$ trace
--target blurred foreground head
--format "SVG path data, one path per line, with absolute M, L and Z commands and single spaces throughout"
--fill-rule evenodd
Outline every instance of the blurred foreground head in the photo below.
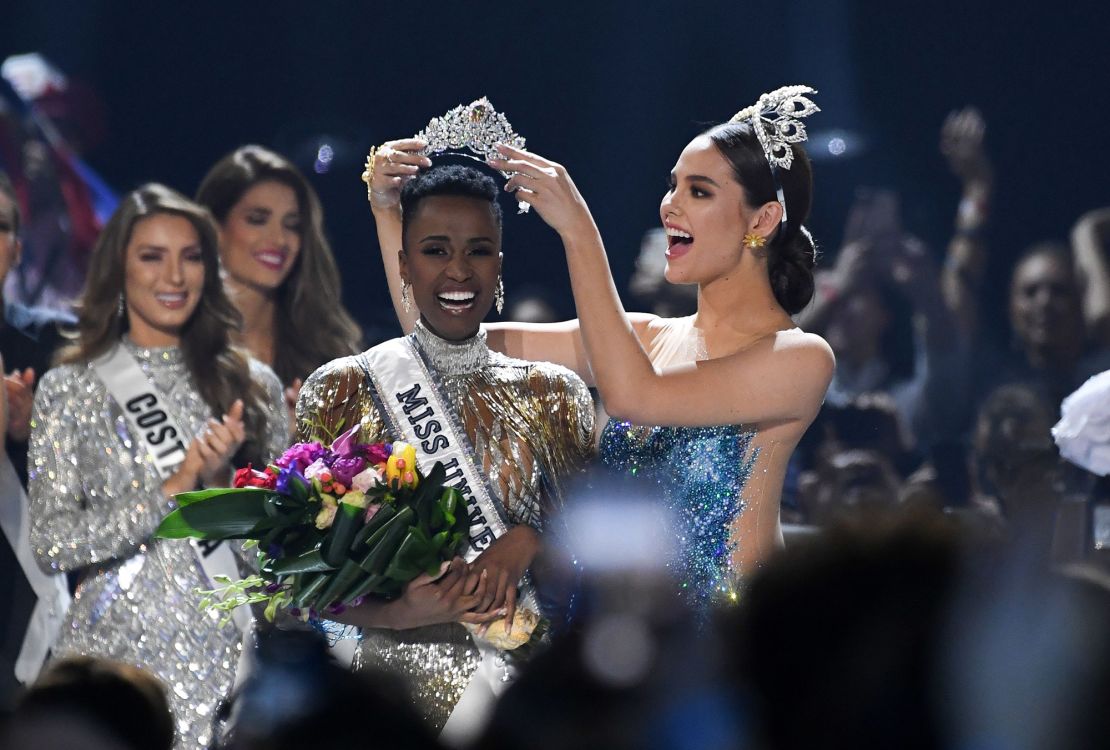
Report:
M 95 657 L 74 657 L 53 663 L 19 701 L 1 748 L 33 748 L 45 750 L 80 748 L 91 750 L 168 750 L 173 746 L 174 726 L 163 686 L 153 675 L 135 667 Z
M 1030 572 L 1000 547 L 985 545 L 939 514 L 904 516 L 882 517 L 830 529 L 803 547 L 783 553 L 755 577 L 731 624 L 735 685 L 755 721 L 756 735 L 769 750 L 804 748 L 951 748 L 955 747 L 1090 748 L 1106 738 L 1106 702 L 1110 676 L 1110 594 L 1096 582 Z
M 334 750 L 363 750 L 370 747 L 384 750 L 434 750 L 440 746 L 414 712 L 406 689 L 396 678 L 382 673 L 366 671 L 354 673 L 332 660 L 322 635 L 315 632 L 275 630 L 261 642 L 258 653 L 258 664 L 235 700 L 232 735 L 228 750 L 302 750 L 318 747 Z

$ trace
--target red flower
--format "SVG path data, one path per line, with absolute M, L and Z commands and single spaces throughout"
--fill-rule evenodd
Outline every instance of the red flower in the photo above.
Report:
M 388 459 L 392 452 L 392 448 L 390 444 L 386 443 L 377 443 L 365 447 L 365 455 L 369 463 L 374 464 L 384 464 Z
M 264 472 L 254 471 L 249 463 L 245 468 L 238 469 L 235 473 L 233 480 L 233 487 L 237 488 L 248 487 L 258 487 L 268 489 L 275 489 L 276 477 L 268 469 Z

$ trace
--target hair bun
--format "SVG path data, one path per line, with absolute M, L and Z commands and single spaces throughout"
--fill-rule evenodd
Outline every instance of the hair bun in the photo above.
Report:
M 816 244 L 810 232 L 802 225 L 799 230 L 773 246 L 773 252 L 768 270 L 772 289 L 779 304 L 791 315 L 798 313 L 809 303 L 813 296 L 815 288 L 814 272 L 817 254 Z

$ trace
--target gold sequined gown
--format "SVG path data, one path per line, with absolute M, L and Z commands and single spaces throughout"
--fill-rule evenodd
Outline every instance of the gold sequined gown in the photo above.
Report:
M 241 636 L 234 623 L 220 627 L 218 613 L 200 613 L 195 589 L 209 587 L 189 540 L 152 540 L 151 535 L 171 506 L 162 493 L 162 481 L 141 443 L 132 436 L 128 421 L 90 364 L 64 365 L 46 372 L 35 394 L 29 457 L 30 544 L 45 571 L 78 571 L 82 577 L 53 653 L 55 658 L 95 654 L 148 669 L 164 682 L 175 720 L 177 749 L 207 748 L 213 740 L 217 707 L 230 693 L 239 656 Z M 141 348 L 124 339 L 124 344 L 172 408 L 179 425 L 192 436 L 202 430 L 212 411 L 198 392 L 180 351 L 175 348 Z M 266 386 L 267 453 L 279 456 L 287 439 L 287 415 L 280 383 L 270 368 L 251 360 L 252 377 Z
M 506 509 L 511 523 L 541 527 L 545 516 L 559 503 L 564 482 L 586 465 L 591 453 L 594 411 L 587 387 L 574 373 L 556 365 L 511 359 L 486 348 L 484 333 L 459 344 L 440 339 L 419 323 L 412 334 L 433 375 L 443 390 L 448 407 L 454 409 L 475 452 L 477 466 L 489 476 L 493 492 Z M 405 630 L 364 629 L 355 666 L 377 666 L 405 676 L 413 693 L 417 708 L 436 730 L 443 727 L 481 660 L 468 632 L 457 622 Z M 306 440 L 320 424 L 334 431 L 337 425 L 362 424 L 359 440 L 372 442 L 400 437 L 387 434 L 356 356 L 345 357 L 324 365 L 309 377 L 302 388 L 297 409 L 298 433 Z

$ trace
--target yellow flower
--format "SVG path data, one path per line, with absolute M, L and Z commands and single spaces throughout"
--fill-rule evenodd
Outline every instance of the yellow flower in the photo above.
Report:
M 316 527 L 321 530 L 329 528 L 333 522 L 338 508 L 338 504 L 335 498 L 327 494 L 322 494 L 322 507 L 316 517 L 315 522 Z
M 416 470 L 416 452 L 414 447 L 401 441 L 397 441 L 393 443 L 392 455 L 388 459 L 386 467 L 386 481 L 390 484 L 396 481 L 405 486 L 414 488 L 420 483 Z
M 341 502 L 348 505 L 363 509 L 367 507 L 369 501 L 364 492 L 354 490 L 350 490 L 343 495 Z

